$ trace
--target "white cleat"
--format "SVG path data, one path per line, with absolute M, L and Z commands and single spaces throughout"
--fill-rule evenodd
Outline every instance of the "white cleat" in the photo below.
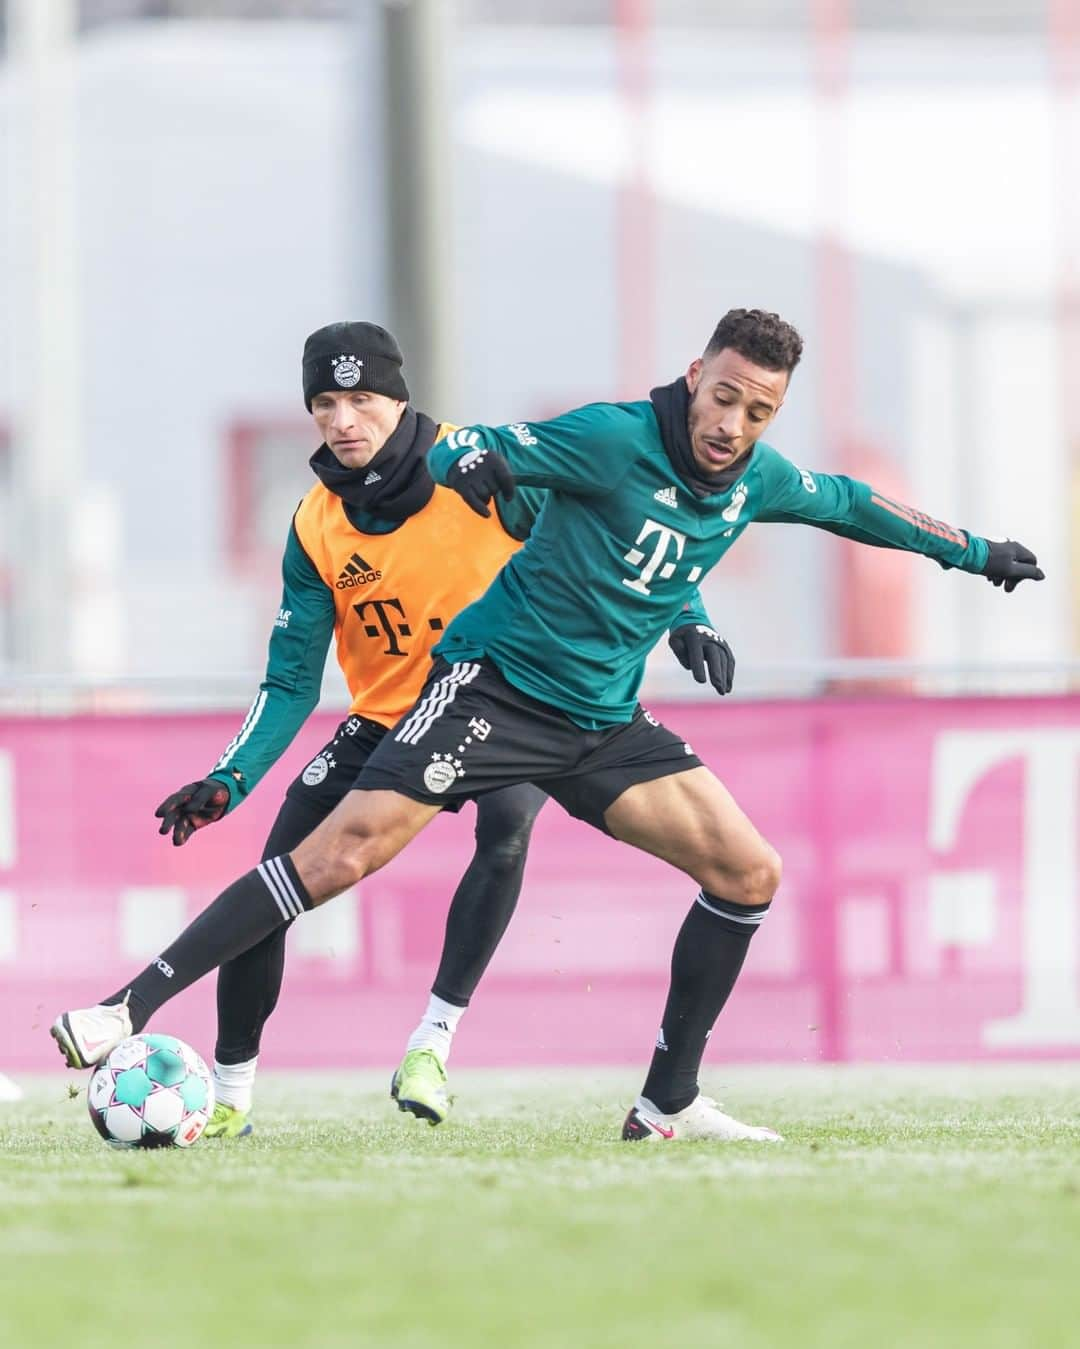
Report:
M 744 1124 L 722 1111 L 715 1100 L 700 1094 L 689 1106 L 673 1114 L 663 1114 L 646 1098 L 640 1096 L 629 1112 L 623 1125 L 622 1138 L 627 1141 L 661 1141 L 709 1139 L 723 1141 L 783 1142 L 782 1136 L 768 1128 Z
M 70 1068 L 91 1068 L 102 1062 L 118 1044 L 132 1035 L 131 1019 L 126 1002 L 118 1004 L 102 1005 L 62 1013 L 53 1024 L 50 1032 Z

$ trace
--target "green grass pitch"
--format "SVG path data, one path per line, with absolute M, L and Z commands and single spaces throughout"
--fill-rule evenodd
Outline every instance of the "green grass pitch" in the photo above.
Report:
M 1080 1065 L 973 1069 L 710 1069 L 707 1085 L 740 1117 L 780 1127 L 785 1145 L 623 1145 L 618 1126 L 637 1085 L 635 1072 L 455 1072 L 457 1108 L 449 1123 L 435 1130 L 393 1110 L 382 1074 L 263 1076 L 255 1137 L 236 1143 L 200 1142 L 191 1152 L 114 1153 L 91 1130 L 83 1097 L 67 1099 L 67 1081 L 85 1086 L 84 1074 L 33 1081 L 23 1102 L 0 1108 L 0 1344 L 15 1349 L 196 1349 L 499 1346 L 589 1349 L 683 1346 L 1034 1349 L 1080 1345 Z

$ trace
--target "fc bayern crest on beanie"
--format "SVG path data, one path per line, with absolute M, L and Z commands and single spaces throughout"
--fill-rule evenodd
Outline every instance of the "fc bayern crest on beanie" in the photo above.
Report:
M 339 322 L 324 327 L 311 334 L 305 342 L 302 360 L 303 395 L 309 413 L 313 397 L 322 392 L 357 389 L 404 401 L 409 399 L 408 389 L 401 371 L 403 357 L 395 338 L 384 328 L 368 322 Z

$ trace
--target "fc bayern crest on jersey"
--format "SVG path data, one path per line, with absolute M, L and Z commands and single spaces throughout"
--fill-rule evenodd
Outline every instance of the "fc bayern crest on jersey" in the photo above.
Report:
M 362 361 L 354 355 L 341 355 L 331 358 L 335 382 L 342 388 L 352 388 L 360 381 Z

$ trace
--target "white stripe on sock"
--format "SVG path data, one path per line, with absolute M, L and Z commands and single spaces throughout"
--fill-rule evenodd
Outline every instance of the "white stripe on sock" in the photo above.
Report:
M 291 912 L 284 897 L 279 890 L 277 882 L 264 864 L 260 863 L 256 868 L 278 906 L 283 918 L 287 921 L 296 915 Z
M 759 912 L 737 912 L 719 908 L 709 903 L 706 899 L 703 892 L 700 892 L 695 901 L 712 914 L 724 917 L 736 922 L 751 926 L 756 926 L 760 924 L 766 915 L 767 909 Z
M 284 865 L 282 858 L 278 856 L 269 860 L 268 864 L 276 874 L 287 896 L 291 900 L 296 916 L 300 916 L 304 911 L 304 905 Z

